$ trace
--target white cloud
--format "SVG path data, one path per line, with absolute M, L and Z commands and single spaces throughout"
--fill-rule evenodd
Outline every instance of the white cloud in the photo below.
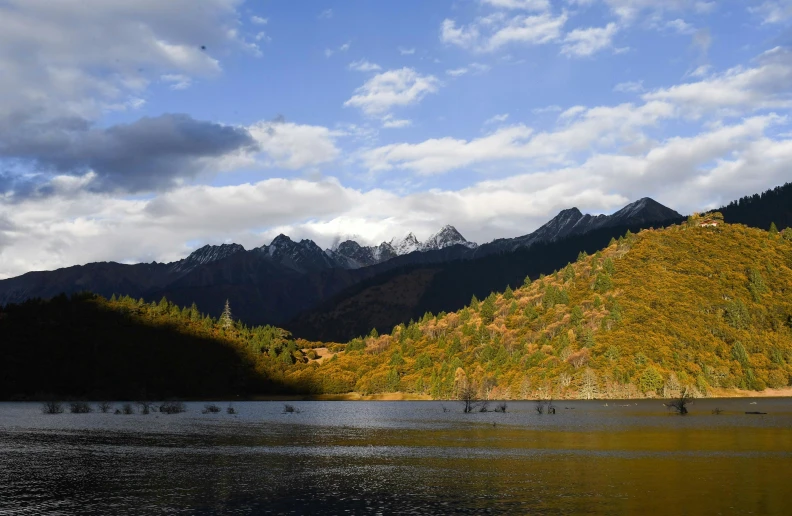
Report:
M 629 23 L 635 20 L 644 12 L 650 12 L 650 18 L 654 20 L 662 19 L 668 13 L 675 13 L 687 11 L 692 11 L 700 14 L 704 13 L 708 13 L 715 9 L 715 2 L 708 2 L 696 0 L 604 0 L 614 15 L 620 18 L 622 22 Z
M 497 8 L 534 11 L 545 11 L 550 9 L 550 5 L 549 0 L 481 0 L 481 2 Z
M 236 0 L 206 0 L 198 11 L 191 0 L 138 0 L 133 3 L 72 0 L 62 0 L 55 3 L 45 0 L 9 0 L 0 5 L 0 68 L 4 71 L 0 76 L 0 117 L 16 112 L 36 111 L 39 116 L 79 116 L 93 119 L 101 115 L 103 110 L 141 96 L 149 84 L 164 75 L 212 76 L 222 72 L 217 57 L 230 50 L 252 48 L 235 30 L 239 22 Z
M 450 69 L 446 70 L 446 74 L 451 76 L 454 77 L 458 77 L 467 74 L 469 70 L 465 67 L 460 67 L 462 68 Z
M 263 31 L 259 31 L 253 38 L 257 41 L 264 41 L 268 42 L 271 41 L 271 37 L 270 37 Z
M 192 82 L 191 78 L 185 75 L 179 74 L 166 74 L 159 77 L 162 81 L 170 84 L 170 88 L 174 90 L 179 90 L 186 89 L 190 87 Z
M 604 27 L 594 27 L 582 29 L 576 29 L 568 33 L 565 38 L 561 49 L 561 53 L 568 56 L 581 57 L 590 56 L 599 51 L 611 46 L 613 37 L 618 31 L 618 26 L 612 22 Z
M 427 94 L 435 93 L 441 84 L 437 78 L 431 75 L 422 75 L 411 68 L 406 67 L 399 69 L 386 71 L 373 77 L 356 90 L 354 95 L 343 104 L 347 106 L 358 107 L 368 115 L 375 115 L 385 113 L 394 107 L 411 105 L 420 102 Z
M 767 0 L 755 7 L 748 7 L 749 12 L 756 14 L 762 17 L 764 24 L 783 23 L 792 17 L 792 0 Z
M 293 169 L 300 169 L 317 166 L 331 162 L 340 156 L 340 151 L 335 144 L 337 134 L 325 127 L 320 126 L 302 125 L 284 122 L 259 122 L 247 128 L 260 147 L 260 151 L 265 153 L 265 165 Z M 233 164 L 237 167 L 246 164 L 253 164 L 252 159 L 249 155 L 238 156 L 240 161 Z M 227 168 L 233 168 L 230 164 Z
M 542 114 L 554 112 L 558 112 L 563 111 L 561 107 L 557 105 L 550 105 L 539 108 L 535 108 L 531 110 L 535 114 Z
M 544 166 L 550 163 L 565 163 L 578 152 L 592 152 L 598 148 L 612 148 L 620 143 L 634 142 L 642 136 L 642 129 L 674 115 L 673 105 L 661 102 L 650 102 L 638 107 L 628 104 L 611 107 L 579 108 L 570 124 L 549 132 L 535 133 L 533 129 L 520 124 L 499 128 L 491 134 L 467 141 L 448 137 L 431 139 L 415 144 L 402 143 L 387 145 L 366 151 L 360 156 L 363 162 L 371 171 L 387 171 L 395 168 L 409 170 L 421 175 L 440 174 L 456 169 L 490 162 L 519 160 L 523 168 L 535 165 Z
M 354 61 L 349 64 L 348 67 L 351 70 L 363 72 L 368 72 L 377 71 L 381 70 L 381 66 L 363 59 Z
M 325 56 L 329 58 L 330 57 L 334 54 L 348 51 L 351 46 L 351 44 L 352 43 L 348 42 L 341 45 L 335 49 L 326 48 L 324 52 Z
M 319 20 L 320 19 L 329 19 L 333 17 L 334 13 L 332 8 L 329 8 L 324 10 L 318 15 Z
M 399 47 L 398 49 L 401 55 L 411 55 L 415 54 L 416 49 L 415 48 L 411 48 Z
M 397 119 L 389 114 L 382 118 L 382 128 L 403 128 L 412 125 L 412 121 L 407 119 Z
M 485 121 L 484 124 L 487 125 L 497 123 L 502 123 L 506 121 L 509 117 L 509 113 L 504 113 L 502 114 L 498 114 L 493 116 Z
M 638 93 L 644 91 L 643 82 L 642 80 L 640 81 L 629 81 L 620 83 L 616 85 L 612 90 L 616 92 L 627 93 Z
M 691 77 L 705 77 L 710 73 L 711 69 L 711 65 L 700 65 L 693 70 L 689 75 Z
M 457 27 L 455 22 L 450 19 L 446 19 L 442 22 L 440 39 L 445 43 L 456 45 L 465 48 L 471 48 L 478 44 L 480 37 L 479 29 L 475 24 L 468 27 Z
M 259 25 L 265 25 L 268 23 L 268 19 L 258 16 L 252 16 L 250 20 L 251 20 L 252 23 Z
M 564 110 L 559 116 L 559 119 L 563 120 L 567 120 L 575 118 L 579 115 L 586 112 L 587 108 L 585 106 L 577 105 Z
M 479 52 L 491 52 L 511 44 L 541 45 L 560 39 L 561 31 L 568 18 L 566 12 L 554 17 L 549 11 L 538 15 L 520 15 L 508 17 L 501 13 L 496 13 L 486 17 L 477 18 L 474 22 L 466 26 L 458 26 L 452 19 L 445 19 L 441 25 L 440 38 L 442 42 Z
M 678 18 L 666 22 L 665 27 L 676 32 L 680 34 L 686 34 L 693 35 L 696 31 L 694 26 L 686 22 L 682 18 Z
M 734 67 L 720 74 L 714 74 L 704 80 L 677 85 L 669 88 L 655 90 L 644 94 L 643 98 L 648 101 L 659 100 L 672 102 L 683 108 L 689 116 L 700 116 L 705 113 L 716 113 L 736 115 L 761 109 L 784 108 L 792 107 L 792 56 L 788 50 L 778 47 L 760 55 L 757 66 L 752 68 Z

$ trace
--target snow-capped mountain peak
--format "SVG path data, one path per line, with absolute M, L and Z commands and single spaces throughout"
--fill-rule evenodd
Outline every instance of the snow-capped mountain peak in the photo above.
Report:
M 468 241 L 460 234 L 456 228 L 450 225 L 446 225 L 437 233 L 431 236 L 422 246 L 423 250 L 427 250 L 442 249 L 454 245 L 463 245 L 469 248 L 473 248 L 477 247 L 477 244 Z
M 391 246 L 397 255 L 401 255 L 408 254 L 415 251 L 421 250 L 422 246 L 421 244 L 412 232 L 410 232 L 403 238 L 395 238 L 390 241 Z

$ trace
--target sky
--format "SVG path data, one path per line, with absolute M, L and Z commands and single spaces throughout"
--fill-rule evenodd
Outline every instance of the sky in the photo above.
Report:
M 529 233 L 567 207 L 590 213 L 610 213 L 637 199 L 648 196 L 686 215 L 788 182 L 792 176 L 792 31 L 792 0 L 401 0 L 397 1 L 89 0 L 0 0 L 0 278 L 96 261 L 141 262 L 179 260 L 201 245 L 237 242 L 249 249 L 267 244 L 279 234 L 312 239 L 325 248 L 346 237 L 369 245 L 413 232 L 422 240 L 449 223 L 477 243 Z

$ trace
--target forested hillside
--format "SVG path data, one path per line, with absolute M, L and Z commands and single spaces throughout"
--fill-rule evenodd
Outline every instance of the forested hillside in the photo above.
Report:
M 784 229 L 792 226 L 792 182 L 760 193 L 744 197 L 730 203 L 719 210 L 724 216 L 727 223 L 738 223 L 762 229 L 769 229 L 772 223 L 779 229 Z
M 370 393 L 396 390 L 429 394 L 436 398 L 454 397 L 461 384 L 472 383 L 483 397 L 498 398 L 671 396 L 685 389 L 692 394 L 707 394 L 714 388 L 735 387 L 758 390 L 788 386 L 792 368 L 792 229 L 777 234 L 737 225 L 701 227 L 694 217 L 688 223 L 665 229 L 628 234 L 592 256 L 582 254 L 575 263 L 521 287 L 473 301 L 457 313 L 424 316 L 420 322 L 396 327 L 392 333 L 351 340 L 345 353 L 317 369 L 296 369 L 289 375 L 294 382 L 310 384 L 315 376 L 335 378 L 338 389 Z

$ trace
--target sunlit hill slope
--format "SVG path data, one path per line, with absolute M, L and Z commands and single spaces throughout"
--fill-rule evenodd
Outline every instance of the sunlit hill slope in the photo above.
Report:
M 716 388 L 736 387 L 755 390 L 788 386 L 792 368 L 792 231 L 770 232 L 714 221 L 718 226 L 700 226 L 705 219 L 691 218 L 687 224 L 627 235 L 592 256 L 581 255 L 576 263 L 513 291 L 494 294 L 453 314 L 426 315 L 420 322 L 398 327 L 389 335 L 374 335 L 351 341 L 343 354 L 319 367 L 306 367 L 289 372 L 290 381 L 370 393 L 396 390 L 428 394 L 437 398 L 453 397 L 461 384 L 471 381 L 485 398 L 672 396 L 686 390 L 692 395 L 704 395 Z

